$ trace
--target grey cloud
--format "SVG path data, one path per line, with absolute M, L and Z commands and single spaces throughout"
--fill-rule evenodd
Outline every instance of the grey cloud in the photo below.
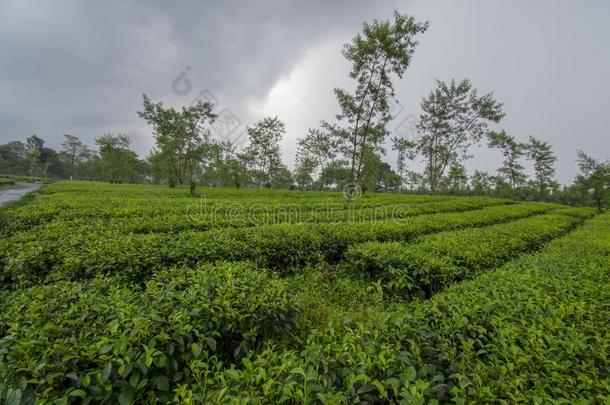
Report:
M 141 128 L 143 138 L 147 135 L 136 114 L 143 92 L 172 104 L 185 103 L 185 99 L 177 99 L 171 92 L 170 85 L 175 76 L 187 66 L 191 66 L 190 78 L 198 89 L 208 88 L 225 99 L 238 101 L 249 96 L 262 97 L 279 76 L 288 72 L 308 44 L 333 32 L 345 30 L 365 19 L 368 12 L 365 2 L 318 2 L 277 1 L 251 2 L 245 0 L 236 2 L 82 2 L 78 1 L 29 3 L 11 0 L 0 5 L 0 54 L 3 62 L 0 66 L 0 141 L 26 136 L 34 131 L 51 141 L 78 127 L 86 133 L 77 134 L 90 141 L 108 128 L 121 126 Z
M 92 145 L 94 138 L 107 131 L 129 133 L 138 152 L 145 155 L 153 144 L 150 130 L 137 116 L 142 92 L 174 106 L 189 103 L 199 90 L 210 89 L 224 107 L 230 108 L 245 125 L 258 118 L 247 104 L 252 100 L 264 100 L 271 89 L 302 63 L 308 51 L 325 42 L 351 38 L 370 18 L 386 18 L 395 7 L 432 23 L 429 32 L 422 36 L 412 65 L 403 81 L 396 85 L 398 96 L 407 113 L 419 114 L 419 102 L 434 86 L 434 79 L 469 78 L 483 91 L 492 91 L 506 103 L 507 116 L 501 126 L 522 139 L 534 134 L 554 144 L 561 159 L 559 174 L 561 182 L 569 182 L 574 174 L 573 153 L 578 146 L 603 158 L 610 128 L 607 112 L 610 96 L 610 56 L 606 50 L 609 31 L 610 3 L 602 1 L 581 3 L 547 1 L 535 2 L 506 2 L 470 1 L 463 2 L 385 1 L 298 1 L 294 0 L 205 2 L 117 1 L 33 1 L 5 0 L 0 5 L 0 143 L 37 133 L 57 147 L 63 133 L 73 133 Z M 299 108 L 325 112 L 319 119 L 332 117 L 337 110 L 329 95 L 332 89 L 328 86 L 307 92 L 315 99 L 303 101 Z M 193 90 L 188 96 L 178 96 L 171 91 L 172 80 L 188 66 Z M 348 86 L 347 72 L 341 72 L 331 59 L 323 82 Z M 471 163 L 492 171 L 499 157 L 485 150 Z M 310 113 L 306 122 L 295 122 L 293 127 L 301 129 L 313 120 Z M 317 87 L 320 78 L 311 77 L 311 87 Z M 307 57 L 325 58 L 326 53 Z M 299 120 L 299 114 L 291 114 L 292 119 Z

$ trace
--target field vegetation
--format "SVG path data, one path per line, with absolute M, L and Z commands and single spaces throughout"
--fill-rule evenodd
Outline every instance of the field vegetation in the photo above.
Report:
M 479 90 L 469 78 L 443 78 L 421 100 L 419 117 L 404 117 L 396 93 L 430 24 L 396 10 L 389 19 L 369 21 L 341 50 L 349 65 L 350 86 L 334 89 L 338 110 L 324 112 L 333 118 L 290 138 L 296 153 L 293 167 L 284 163 L 281 145 L 290 127 L 278 116 L 259 117 L 242 131 L 225 124 L 242 122 L 227 108 L 219 108 L 208 89 L 195 98 L 185 69 L 172 83 L 174 107 L 144 95 L 132 111 L 151 132 L 143 135 L 135 122 L 128 130 L 141 136 L 136 144 L 151 147 L 144 159 L 133 150 L 130 137 L 120 133 L 97 134 L 91 148 L 74 135 L 60 132 L 50 145 L 36 134 L 0 146 L 0 189 L 15 188 L 23 182 L 45 183 L 42 187 L 0 209 L 0 404 L 272 404 L 390 404 L 486 404 L 610 404 L 610 170 L 610 161 L 598 160 L 581 150 L 576 153 L 579 171 L 570 187 L 556 180 L 557 156 L 550 141 L 501 128 L 507 110 L 500 96 Z M 479 169 L 468 175 L 465 164 L 482 144 L 502 154 L 494 174 Z M 65 128 L 114 128 L 121 123 L 104 122 L 114 111 L 97 111 Z M 247 111 L 266 111 L 251 94 L 243 94 Z M 115 69 L 101 79 L 148 66 L 139 59 L 127 69 Z M 57 125 L 79 107 L 51 120 L 31 120 Z M 180 96 L 175 90 L 180 81 L 188 85 Z M 93 80 L 96 96 L 106 87 Z M 20 191 L 1 197 L 15 199 Z
M 610 399 L 610 367 L 608 350 L 610 217 L 591 208 L 570 208 L 557 204 L 514 201 L 481 197 L 398 195 L 369 193 L 346 200 L 343 193 L 205 188 L 196 199 L 183 190 L 147 185 L 113 185 L 83 182 L 62 182 L 49 185 L 0 211 L 2 231 L 0 242 L 0 390 L 4 403 L 181 402 L 250 403 L 459 402 L 527 402 L 554 399 L 568 402 L 601 403 Z M 286 216 L 287 205 L 302 216 Z

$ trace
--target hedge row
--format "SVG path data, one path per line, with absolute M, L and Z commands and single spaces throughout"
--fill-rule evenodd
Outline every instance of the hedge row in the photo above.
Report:
M 127 197 L 108 197 L 101 193 L 97 199 L 59 194 L 40 194 L 26 206 L 0 211 L 0 236 L 7 236 L 36 227 L 57 222 L 63 226 L 67 223 L 77 232 L 81 229 L 111 228 L 124 233 L 173 232 L 188 230 L 204 230 L 227 227 L 241 227 L 282 223 L 315 223 L 396 219 L 438 212 L 459 212 L 508 203 L 511 201 L 484 197 L 444 199 L 430 201 L 426 200 L 414 200 L 409 196 L 393 202 L 383 201 L 363 203 L 346 204 L 344 199 L 336 201 L 324 200 L 305 202 L 282 201 L 278 199 L 204 200 L 190 198 L 174 199 L 165 198 L 135 199 Z
M 195 382 L 190 366 L 194 360 L 231 362 L 252 355 L 253 351 L 260 350 L 264 341 L 278 337 L 294 329 L 299 309 L 292 294 L 286 289 L 286 282 L 248 264 L 238 263 L 203 267 L 196 269 L 173 269 L 160 272 L 140 291 L 120 285 L 116 280 L 102 277 L 83 282 L 63 282 L 16 291 L 3 298 L 0 310 L 0 390 L 21 396 L 24 403 L 54 399 L 120 403 L 165 402 L 173 396 L 172 389 L 183 382 Z
M 486 270 L 495 268 L 522 253 L 536 250 L 544 243 L 567 231 L 580 222 L 584 216 L 592 216 L 592 211 L 588 209 L 567 210 L 567 214 L 548 214 L 487 227 L 440 233 L 425 237 L 413 245 L 405 245 L 399 242 L 369 242 L 352 246 L 346 253 L 342 266 L 357 274 L 365 274 L 370 280 L 381 280 L 385 290 L 392 296 L 409 299 L 416 295 L 430 295 L 458 281 L 475 276 Z M 580 217 L 574 215 L 580 212 Z
M 524 256 L 478 278 L 454 286 L 428 300 L 418 300 L 388 311 L 369 323 L 347 323 L 343 329 L 312 334 L 304 347 L 297 350 L 282 350 L 274 346 L 257 355 L 255 359 L 227 368 L 217 363 L 196 363 L 195 373 L 209 372 L 208 378 L 192 386 L 184 385 L 176 388 L 175 401 L 222 403 L 400 403 L 418 404 L 431 403 L 607 403 L 610 399 L 610 333 L 608 326 L 610 294 L 610 213 L 588 221 L 586 225 L 552 242 L 539 253 Z
M 521 258 L 496 271 L 455 286 L 430 299 L 392 308 L 369 321 L 348 322 L 340 328 L 311 333 L 303 345 L 270 339 L 290 333 L 300 310 L 284 281 L 246 264 L 227 264 L 195 270 L 175 269 L 157 274 L 141 292 L 121 285 L 106 277 L 82 282 L 64 282 L 12 292 L 3 298 L 0 310 L 0 397 L 5 402 L 33 401 L 139 403 L 174 402 L 189 403 L 322 403 L 426 403 L 432 401 L 464 403 L 528 403 L 532 402 L 585 403 L 607 403 L 610 383 L 610 330 L 606 327 L 610 314 L 610 272 L 610 214 L 597 217 L 567 236 L 551 242 L 542 252 Z
M 36 201 L 31 204 L 32 210 L 15 211 L 16 215 L 24 215 L 32 221 L 39 221 L 57 219 L 71 219 L 82 218 L 88 215 L 101 218 L 108 218 L 133 215 L 140 216 L 184 213 L 192 206 L 223 212 L 223 209 L 246 208 L 256 205 L 271 208 L 281 205 L 296 205 L 304 209 L 317 209 L 321 206 L 330 205 L 344 209 L 350 207 L 358 209 L 374 206 L 405 203 L 414 204 L 451 200 L 494 201 L 498 200 L 487 197 L 477 197 L 431 196 L 396 194 L 366 194 L 349 203 L 342 193 L 292 191 L 280 190 L 241 190 L 214 188 L 202 189 L 200 198 L 189 197 L 187 190 L 171 189 L 165 187 L 141 185 L 110 185 L 99 183 L 77 182 L 61 182 L 43 187 Z
M 292 272 L 294 267 L 326 261 L 335 264 L 350 245 L 367 241 L 409 241 L 419 235 L 449 230 L 500 223 L 549 211 L 557 207 L 552 204 L 527 203 L 492 207 L 480 210 L 461 213 L 426 215 L 399 221 L 302 225 L 285 224 L 235 229 L 223 229 L 206 232 L 185 232 L 174 235 L 164 234 L 124 235 L 113 230 L 100 230 L 88 233 L 72 233 L 54 227 L 40 228 L 35 231 L 19 234 L 9 240 L 0 241 L 0 262 L 5 283 L 19 282 L 27 284 L 44 280 L 75 280 L 94 277 L 98 274 L 114 274 L 130 281 L 140 282 L 149 278 L 151 273 L 161 268 L 174 265 L 191 267 L 200 263 L 221 260 L 235 261 L 250 260 L 257 262 L 260 266 L 278 270 L 286 274 Z

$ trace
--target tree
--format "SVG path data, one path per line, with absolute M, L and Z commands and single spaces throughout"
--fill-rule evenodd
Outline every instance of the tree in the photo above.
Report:
M 44 147 L 42 150 L 41 160 L 42 162 L 42 173 L 44 177 L 59 178 L 66 178 L 68 175 L 68 170 L 62 161 L 59 154 L 52 148 Z
M 491 177 L 492 186 L 494 193 L 493 193 L 495 197 L 508 198 L 514 197 L 514 193 L 509 183 L 505 177 L 501 175 L 497 175 Z
M 208 182 L 214 185 L 221 185 L 227 187 L 240 187 L 244 181 L 245 175 L 245 170 L 237 157 L 235 146 L 228 140 L 227 141 L 213 142 L 210 148 L 209 159 L 210 163 L 206 175 Z
M 350 170 L 347 161 L 343 160 L 337 160 L 330 163 L 323 171 L 320 176 L 320 181 L 327 185 L 331 185 L 338 189 L 342 190 L 350 181 Z
M 492 190 L 492 180 L 489 174 L 485 171 L 475 170 L 474 174 L 471 177 L 471 184 L 472 192 L 476 195 L 489 195 Z
M 306 156 L 299 156 L 299 152 L 297 150 L 297 163 L 294 174 L 294 178 L 299 188 L 307 188 L 313 185 L 314 180 L 312 176 L 317 166 L 317 162 L 313 158 Z M 319 180 L 319 185 L 321 189 L 323 186 L 322 177 L 320 173 Z M 325 171 L 322 169 L 321 173 Z
M 65 139 L 62 145 L 63 149 L 61 155 L 67 168 L 71 180 L 73 179 L 76 173 L 76 169 L 80 166 L 85 159 L 90 156 L 90 152 L 86 145 L 81 142 L 78 137 L 67 134 L 63 134 Z
M 417 127 L 421 134 L 417 140 L 418 150 L 424 157 L 426 165 L 426 173 L 430 192 L 434 194 L 445 171 L 451 162 L 469 158 L 468 149 L 472 144 L 480 141 L 482 137 L 486 134 L 489 122 L 499 122 L 503 117 L 502 104 L 495 100 L 492 93 L 479 97 L 477 90 L 473 88 L 469 80 L 465 79 L 458 83 L 452 80 L 448 83 L 437 81 L 437 87 L 421 104 L 422 112 Z
M 258 188 L 262 187 L 271 182 L 271 172 L 281 164 L 280 149 L 280 142 L 285 131 L 285 124 L 277 117 L 267 117 L 247 129 L 249 140 L 249 145 L 244 149 L 245 158 L 251 171 L 254 182 Z
M 100 158 L 99 162 L 102 179 L 114 183 L 130 182 L 134 183 L 141 180 L 142 168 L 142 163 L 140 162 L 136 153 L 129 149 L 130 141 L 129 137 L 121 134 L 117 135 L 107 133 L 102 136 L 94 140 L 99 149 L 99 154 Z
M 551 145 L 546 142 L 542 141 L 530 136 L 527 146 L 527 156 L 533 162 L 535 177 L 535 183 L 540 197 L 544 196 L 548 193 L 548 189 L 551 185 L 555 172 L 554 165 L 557 159 L 553 153 Z
M 577 153 L 577 162 L 581 172 L 577 177 L 574 183 L 575 187 L 595 205 L 600 213 L 607 207 L 610 202 L 610 161 L 601 162 L 593 158 L 580 150 Z
M 378 168 L 377 181 L 375 187 L 375 191 L 379 192 L 381 191 L 390 192 L 394 192 L 401 191 L 404 182 L 403 178 L 392 169 L 389 163 L 385 162 L 380 162 Z
M 232 157 L 225 162 L 226 174 L 226 185 L 238 188 L 238 189 L 246 184 L 248 179 L 248 175 L 245 167 L 242 161 L 239 157 L 239 155 L 235 156 L 237 157 Z
M 156 148 L 154 152 L 156 156 L 152 161 L 158 165 L 156 170 L 164 174 L 169 183 L 181 186 L 187 182 L 193 184 L 195 175 L 199 172 L 201 161 L 210 142 L 210 125 L 216 117 L 211 103 L 198 101 L 195 105 L 184 107 L 179 111 L 173 108 L 164 107 L 162 103 L 153 103 L 147 96 L 143 94 L 143 110 L 137 114 L 153 127 Z
M 507 177 L 511 185 L 513 192 L 522 184 L 526 181 L 526 176 L 524 172 L 524 167 L 519 163 L 519 159 L 526 153 L 526 147 L 524 144 L 517 142 L 515 138 L 509 135 L 503 130 L 499 132 L 491 132 L 488 136 L 489 141 L 488 146 L 491 148 L 500 148 L 504 158 L 503 165 L 498 170 L 499 173 Z
M 441 184 L 442 189 L 451 194 L 463 194 L 467 186 L 468 178 L 465 167 L 457 161 L 453 161 L 450 165 L 449 170 L 446 176 L 442 179 Z
M 294 183 L 292 174 L 288 168 L 283 163 L 279 163 L 281 164 L 272 167 L 270 174 L 270 180 L 267 186 L 273 188 L 290 188 Z
M 25 175 L 29 173 L 30 168 L 27 159 L 28 148 L 23 142 L 17 141 L 12 141 L 7 144 L 0 145 L 0 173 L 18 175 Z
M 350 175 L 349 180 L 352 184 L 360 182 L 366 154 L 379 148 L 388 133 L 386 127 L 391 118 L 388 103 L 389 97 L 395 97 L 391 74 L 401 78 L 409 65 L 417 43 L 414 39 L 415 35 L 426 31 L 429 23 L 418 23 L 411 17 L 394 12 L 394 21 L 375 21 L 371 24 L 365 23 L 361 34 L 357 35 L 352 41 L 344 46 L 343 56 L 353 64 L 349 75 L 358 82 L 354 94 L 336 87 L 335 93 L 341 112 L 337 117 L 340 121 L 348 123 L 346 128 L 333 127 L 332 134 L 336 136 L 342 152 L 349 163 Z
M 415 158 L 417 145 L 415 141 L 404 138 L 394 137 L 392 140 L 392 146 L 393 150 L 397 151 L 397 164 L 398 174 L 401 179 L 400 189 L 402 191 L 403 183 L 407 182 L 407 177 L 408 171 L 407 160 L 411 160 Z
M 406 173 L 406 182 L 411 192 L 418 190 L 424 190 L 424 186 L 423 182 L 424 178 L 421 173 L 419 173 L 415 171 L 408 170 Z
M 375 191 L 379 181 L 380 171 L 380 167 L 382 164 L 380 156 L 373 150 L 368 150 L 364 153 L 360 180 L 358 184 L 363 194 L 370 190 Z
M 27 138 L 26 142 L 27 148 L 25 156 L 26 160 L 29 162 L 30 168 L 30 175 L 33 177 L 39 177 L 42 175 L 43 153 L 44 145 L 45 143 L 43 139 L 34 134 Z
M 330 131 L 323 129 L 309 129 L 307 134 L 304 137 L 297 140 L 297 154 L 296 171 L 300 179 L 305 182 L 309 176 L 312 180 L 315 173 L 320 173 L 336 158 L 338 148 L 337 139 L 331 135 Z M 319 187 L 321 190 L 324 186 L 323 182 L 319 182 Z

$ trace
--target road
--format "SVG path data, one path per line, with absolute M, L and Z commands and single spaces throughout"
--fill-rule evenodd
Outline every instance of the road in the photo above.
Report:
M 17 200 L 26 194 L 35 190 L 36 190 L 42 186 L 39 184 L 25 184 L 16 188 L 6 189 L 0 189 L 0 206 L 2 206 L 9 202 Z

